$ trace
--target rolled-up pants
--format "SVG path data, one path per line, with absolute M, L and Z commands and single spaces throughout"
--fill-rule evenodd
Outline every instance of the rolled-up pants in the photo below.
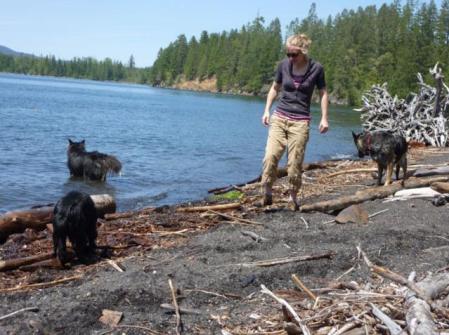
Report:
M 298 192 L 301 186 L 302 178 L 302 168 L 305 150 L 309 135 L 309 121 L 292 121 L 280 118 L 275 115 L 271 117 L 268 137 L 263 165 L 262 184 L 271 188 L 277 177 L 277 170 L 278 164 L 286 148 L 288 149 L 287 168 L 289 186 L 291 191 Z

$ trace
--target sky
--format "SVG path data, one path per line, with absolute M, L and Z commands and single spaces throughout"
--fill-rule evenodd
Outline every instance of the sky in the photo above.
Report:
M 325 19 L 330 15 L 334 16 L 344 9 L 355 9 L 372 5 L 379 7 L 384 3 L 393 2 L 388 0 L 247 0 L 88 0 L 0 0 L 0 44 L 16 51 L 34 54 L 38 56 L 53 55 L 58 58 L 69 59 L 76 57 L 93 57 L 99 60 L 108 57 L 126 64 L 132 54 L 137 67 L 151 66 L 156 58 L 159 49 L 174 41 L 181 34 L 185 34 L 188 40 L 193 36 L 199 38 L 201 32 L 218 33 L 240 28 L 253 20 L 258 15 L 265 18 L 265 23 L 270 23 L 275 17 L 279 18 L 283 29 L 295 18 L 303 19 L 307 15 L 311 5 L 315 1 L 318 17 Z M 441 0 L 436 0 L 437 7 L 441 5 Z

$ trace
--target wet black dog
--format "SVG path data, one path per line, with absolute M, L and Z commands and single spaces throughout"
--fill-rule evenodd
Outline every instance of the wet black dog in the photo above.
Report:
M 67 163 L 72 177 L 82 177 L 85 179 L 96 181 L 105 181 L 108 173 L 113 173 L 118 174 L 120 171 L 122 166 L 120 162 L 116 157 L 95 151 L 91 152 L 86 152 L 85 147 L 85 141 L 78 142 L 74 142 L 69 139 L 69 143 L 67 151 L 68 160 Z
M 378 169 L 378 180 L 377 184 L 381 186 L 382 175 L 385 168 L 386 170 L 386 178 L 384 186 L 392 183 L 392 177 L 393 167 L 396 168 L 395 172 L 397 181 L 399 178 L 400 167 L 402 167 L 403 175 L 402 185 L 404 185 L 407 173 L 407 142 L 403 136 L 386 131 L 376 131 L 374 132 L 363 132 L 359 134 L 352 133 L 355 144 L 358 150 L 359 157 L 363 157 L 366 155 L 370 155 L 373 160 L 377 163 Z
M 71 191 L 59 200 L 54 208 L 53 229 L 53 235 L 54 253 L 63 266 L 67 262 L 66 239 L 70 240 L 76 255 L 79 260 L 84 263 L 88 262 L 91 256 L 95 255 L 97 232 L 96 223 L 98 218 L 96 209 L 93 201 L 89 195 L 76 191 Z

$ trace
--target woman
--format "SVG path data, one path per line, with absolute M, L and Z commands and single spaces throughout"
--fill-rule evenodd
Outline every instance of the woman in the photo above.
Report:
M 301 186 L 302 168 L 306 144 L 309 138 L 310 110 L 311 99 L 315 86 L 318 88 L 321 102 L 321 120 L 319 126 L 320 133 L 326 133 L 328 129 L 328 96 L 326 88 L 324 71 L 323 66 L 307 56 L 311 41 L 304 33 L 288 37 L 286 44 L 286 58 L 280 62 L 277 68 L 274 81 L 268 93 L 265 110 L 261 122 L 266 126 L 270 125 L 265 155 L 263 165 L 262 181 L 263 185 L 263 197 L 262 206 L 272 205 L 272 186 L 276 178 L 278 163 L 287 147 L 288 153 L 288 164 L 287 168 L 289 185 L 290 202 L 289 207 L 294 210 L 299 210 L 299 202 L 297 198 L 297 194 Z M 279 92 L 282 92 L 279 101 L 270 121 L 270 109 Z

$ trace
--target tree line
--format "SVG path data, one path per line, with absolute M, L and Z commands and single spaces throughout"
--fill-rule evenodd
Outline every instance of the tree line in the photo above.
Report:
M 63 77 L 68 77 L 106 81 L 122 81 L 140 83 L 147 83 L 149 74 L 148 69 L 136 68 L 133 55 L 131 55 L 128 63 L 126 64 L 107 58 L 101 61 L 95 59 L 90 57 L 82 58 L 74 58 L 71 60 L 66 60 L 56 59 L 55 56 L 38 57 L 28 56 L 16 56 L 0 54 L 0 71 L 5 72 L 18 73 L 34 75 L 43 75 Z
M 150 68 L 135 68 L 133 56 L 126 65 L 108 58 L 101 61 L 91 58 L 75 58 L 69 61 L 57 59 L 53 56 L 41 57 L 15 57 L 0 54 L 0 71 L 42 75 L 61 76 L 99 80 L 127 81 L 169 87 L 179 82 L 193 80 L 216 79 L 217 90 L 221 92 L 242 93 L 261 95 L 266 93 L 272 81 L 276 65 L 284 56 L 284 43 L 287 36 L 299 32 L 308 34 L 312 40 L 310 55 L 325 66 L 327 84 L 332 100 L 353 105 L 358 104 L 363 93 L 374 84 L 388 83 L 389 92 L 405 98 L 409 92 L 416 91 L 416 73 L 428 74 L 428 69 L 438 61 L 447 77 L 449 73 L 449 0 L 443 0 L 439 9 L 433 0 L 420 4 L 415 0 L 408 0 L 402 5 L 400 0 L 395 0 L 390 4 L 347 10 L 324 19 L 318 17 L 315 3 L 311 5 L 307 16 L 303 20 L 296 19 L 288 24 L 283 35 L 279 18 L 268 23 L 260 16 L 238 29 L 216 33 L 202 32 L 199 38 L 193 36 L 188 41 L 184 33 L 166 47 L 159 50 L 156 60 Z
M 241 93 L 262 94 L 266 92 L 272 80 L 276 64 L 283 56 L 283 43 L 288 35 L 299 32 L 308 34 L 312 41 L 310 55 L 325 66 L 327 86 L 333 100 L 354 105 L 360 102 L 361 94 L 374 84 L 388 82 L 390 93 L 404 97 L 410 92 L 416 90 L 416 75 L 419 71 L 427 76 L 429 68 L 439 61 L 447 76 L 449 72 L 449 0 L 443 0 L 439 9 L 433 0 L 420 4 L 414 0 L 408 0 L 403 6 L 399 0 L 395 0 L 390 4 L 384 4 L 378 8 L 374 6 L 360 7 L 355 10 L 345 10 L 324 20 L 318 17 L 315 3 L 311 6 L 307 16 L 303 20 L 295 19 L 287 25 L 285 35 L 281 35 L 281 25 L 278 18 L 266 25 L 262 17 L 258 17 L 252 22 L 237 30 L 219 33 L 210 33 L 203 31 L 199 39 L 192 37 L 188 42 L 185 35 L 181 35 L 165 48 L 160 49 L 158 56 L 150 70 L 149 81 L 152 85 L 170 86 L 179 81 L 216 77 L 218 91 Z

